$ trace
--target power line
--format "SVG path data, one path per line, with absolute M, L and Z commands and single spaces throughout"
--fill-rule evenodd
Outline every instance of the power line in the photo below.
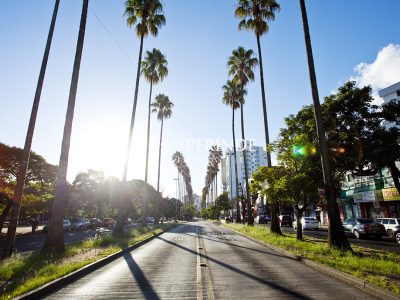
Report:
M 114 43 L 123 54 L 130 63 L 134 64 L 134 63 L 131 59 L 127 53 L 118 42 L 111 32 L 110 31 L 101 20 L 100 18 L 94 11 L 89 4 L 89 9 L 92 14 L 94 15 L 97 20 L 98 21 Z

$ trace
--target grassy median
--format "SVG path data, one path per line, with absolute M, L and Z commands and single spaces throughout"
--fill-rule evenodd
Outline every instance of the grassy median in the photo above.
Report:
M 126 233 L 121 237 L 114 237 L 110 235 L 104 236 L 97 236 L 79 243 L 67 245 L 64 253 L 55 255 L 47 255 L 41 254 L 37 251 L 27 254 L 22 253 L 0 262 L 0 282 L 1 286 L 0 299 L 9 299 L 32 290 L 74 271 L 88 264 L 107 256 L 131 245 L 133 245 L 147 238 L 164 230 L 174 227 L 176 224 L 160 224 L 155 226 L 139 227 L 135 228 Z
M 262 226 L 256 226 L 252 227 L 240 224 L 223 224 L 224 227 L 230 228 L 267 243 L 284 249 L 298 255 L 331 267 L 367 281 L 371 283 L 382 287 L 400 295 L 400 256 L 396 253 L 379 250 L 369 249 L 352 245 L 354 253 L 336 250 L 328 248 L 326 240 L 305 236 L 303 241 L 298 241 L 295 234 L 284 234 L 282 237 L 271 233 L 269 228 Z

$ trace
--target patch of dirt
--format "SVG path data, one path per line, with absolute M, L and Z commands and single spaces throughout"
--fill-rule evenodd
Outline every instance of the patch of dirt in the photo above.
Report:
M 94 258 L 96 258 L 97 257 L 99 253 L 99 249 L 89 249 L 91 250 L 86 250 L 82 251 L 78 254 L 67 258 L 62 261 L 61 264 L 63 264 L 79 262 Z

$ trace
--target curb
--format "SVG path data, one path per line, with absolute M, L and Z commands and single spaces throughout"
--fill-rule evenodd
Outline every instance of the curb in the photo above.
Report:
M 20 300 L 21 299 L 37 299 L 43 297 L 47 295 L 51 292 L 55 290 L 59 289 L 66 285 L 71 283 L 84 276 L 106 265 L 114 260 L 135 249 L 143 245 L 164 233 L 174 228 L 180 224 L 176 224 L 175 226 L 165 230 L 161 232 L 151 236 L 133 245 L 123 249 L 120 251 L 112 254 L 87 265 L 79 269 L 64 276 L 47 283 L 44 285 L 26 293 L 15 297 L 14 299 Z
M 396 300 L 400 299 L 400 296 L 393 293 L 373 284 L 349 274 L 343 272 L 303 257 L 292 253 L 286 250 L 276 246 L 266 243 L 242 233 L 230 228 L 223 226 L 227 229 L 233 232 L 250 240 L 266 247 L 274 251 L 284 255 L 300 262 L 330 276 L 338 279 L 345 283 L 349 284 L 373 296 L 386 300 Z

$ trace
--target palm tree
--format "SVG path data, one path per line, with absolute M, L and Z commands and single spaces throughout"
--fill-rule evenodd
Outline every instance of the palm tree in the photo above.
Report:
M 260 70 L 260 76 L 262 100 L 264 121 L 265 135 L 267 150 L 267 166 L 271 168 L 271 156 L 268 148 L 269 144 L 269 135 L 267 113 L 265 94 L 262 58 L 262 54 L 260 41 L 260 37 L 265 33 L 269 31 L 269 26 L 268 22 L 275 20 L 275 13 L 280 10 L 280 5 L 274 0 L 239 0 L 238 7 L 236 8 L 235 15 L 242 19 L 239 24 L 239 29 L 253 30 L 256 36 L 258 49 L 258 55 Z
M 244 100 L 244 95 L 245 85 L 254 80 L 254 76 L 253 69 L 257 64 L 258 62 L 257 58 L 253 57 L 253 50 L 246 50 L 241 46 L 232 52 L 232 55 L 229 59 L 228 63 L 229 71 L 229 75 L 233 76 L 232 82 L 239 86 L 240 92 L 241 123 L 242 139 L 242 151 L 244 162 L 245 175 L 246 185 L 246 198 L 247 204 L 248 224 L 253 226 L 253 220 L 250 199 L 250 193 L 248 176 L 247 157 L 246 144 L 245 140 L 244 125 L 244 116 L 243 112 Z
M 163 129 L 164 120 L 170 118 L 172 115 L 172 110 L 173 104 L 166 95 L 162 94 L 160 94 L 155 97 L 155 102 L 151 103 L 152 108 L 152 112 L 157 113 L 157 117 L 161 122 L 161 123 L 159 150 L 158 174 L 157 187 L 157 191 L 159 191 L 160 175 L 161 154 Z
M 24 148 L 20 161 L 16 187 L 14 193 L 14 198 L 13 205 L 7 203 L 7 205 L 11 210 L 9 226 L 8 227 L 6 240 L 4 246 L 3 257 L 10 257 L 13 251 L 15 241 L 16 229 L 20 212 L 25 180 L 29 163 L 31 147 L 40 100 L 49 55 L 52 41 L 53 34 L 57 17 L 60 0 L 56 0 L 54 8 L 51 22 L 41 67 L 30 117 Z
M 148 172 L 149 145 L 150 133 L 150 127 L 151 105 L 152 89 L 153 85 L 163 80 L 168 74 L 167 61 L 165 57 L 160 50 L 153 48 L 152 52 L 148 51 L 146 52 L 146 56 L 141 66 L 142 68 L 142 73 L 150 84 L 150 90 L 148 106 L 147 138 L 146 158 L 145 171 L 145 181 L 147 184 Z
M 224 86 L 222 87 L 224 92 L 223 99 L 223 104 L 228 105 L 232 108 L 232 129 L 234 157 L 235 167 L 234 165 L 235 170 L 235 174 L 236 196 L 236 207 L 237 211 L 236 216 L 236 222 L 239 223 L 241 222 L 240 212 L 239 193 L 239 185 L 238 181 L 237 162 L 236 142 L 235 133 L 235 110 L 240 107 L 240 91 L 238 85 L 234 84 L 232 81 L 228 80 Z M 248 92 L 245 90 L 241 91 L 245 94 Z
M 141 70 L 141 66 L 143 46 L 144 39 L 149 33 L 154 36 L 157 36 L 159 28 L 167 23 L 163 14 L 163 6 L 159 0 L 127 0 L 125 6 L 125 12 L 124 14 L 127 18 L 127 24 L 130 28 L 136 24 L 136 35 L 140 38 L 140 42 L 136 81 L 133 106 L 129 133 L 128 138 L 128 142 L 123 174 L 122 183 L 126 184 L 131 145 L 134 126 L 137 103 Z M 116 227 L 114 231 L 116 235 L 122 234 L 123 228 L 123 219 L 122 212 L 118 214 Z M 145 223 L 145 210 L 146 200 L 143 196 L 142 205 L 142 223 Z
M 53 202 L 51 218 L 49 225 L 48 233 L 41 252 L 49 252 L 64 251 L 64 237 L 63 226 L 64 210 L 66 194 L 68 188 L 66 179 L 68 166 L 68 161 L 72 126 L 76 96 L 77 91 L 80 67 L 84 41 L 86 25 L 88 5 L 89 0 L 83 0 L 83 4 L 78 38 L 74 64 L 69 96 L 68 105 L 65 123 L 62 144 L 58 171 L 55 192 L 54 202 Z
M 345 235 L 343 227 L 340 219 L 340 215 L 336 197 L 335 189 L 332 178 L 327 144 L 325 136 L 325 132 L 322 121 L 322 116 L 319 99 L 313 56 L 306 8 L 304 0 L 300 0 L 300 5 L 302 17 L 305 40 L 308 62 L 310 80 L 314 107 L 314 112 L 321 157 L 323 175 L 329 220 L 328 241 L 329 246 L 332 247 L 344 250 L 351 250 L 351 247 Z

